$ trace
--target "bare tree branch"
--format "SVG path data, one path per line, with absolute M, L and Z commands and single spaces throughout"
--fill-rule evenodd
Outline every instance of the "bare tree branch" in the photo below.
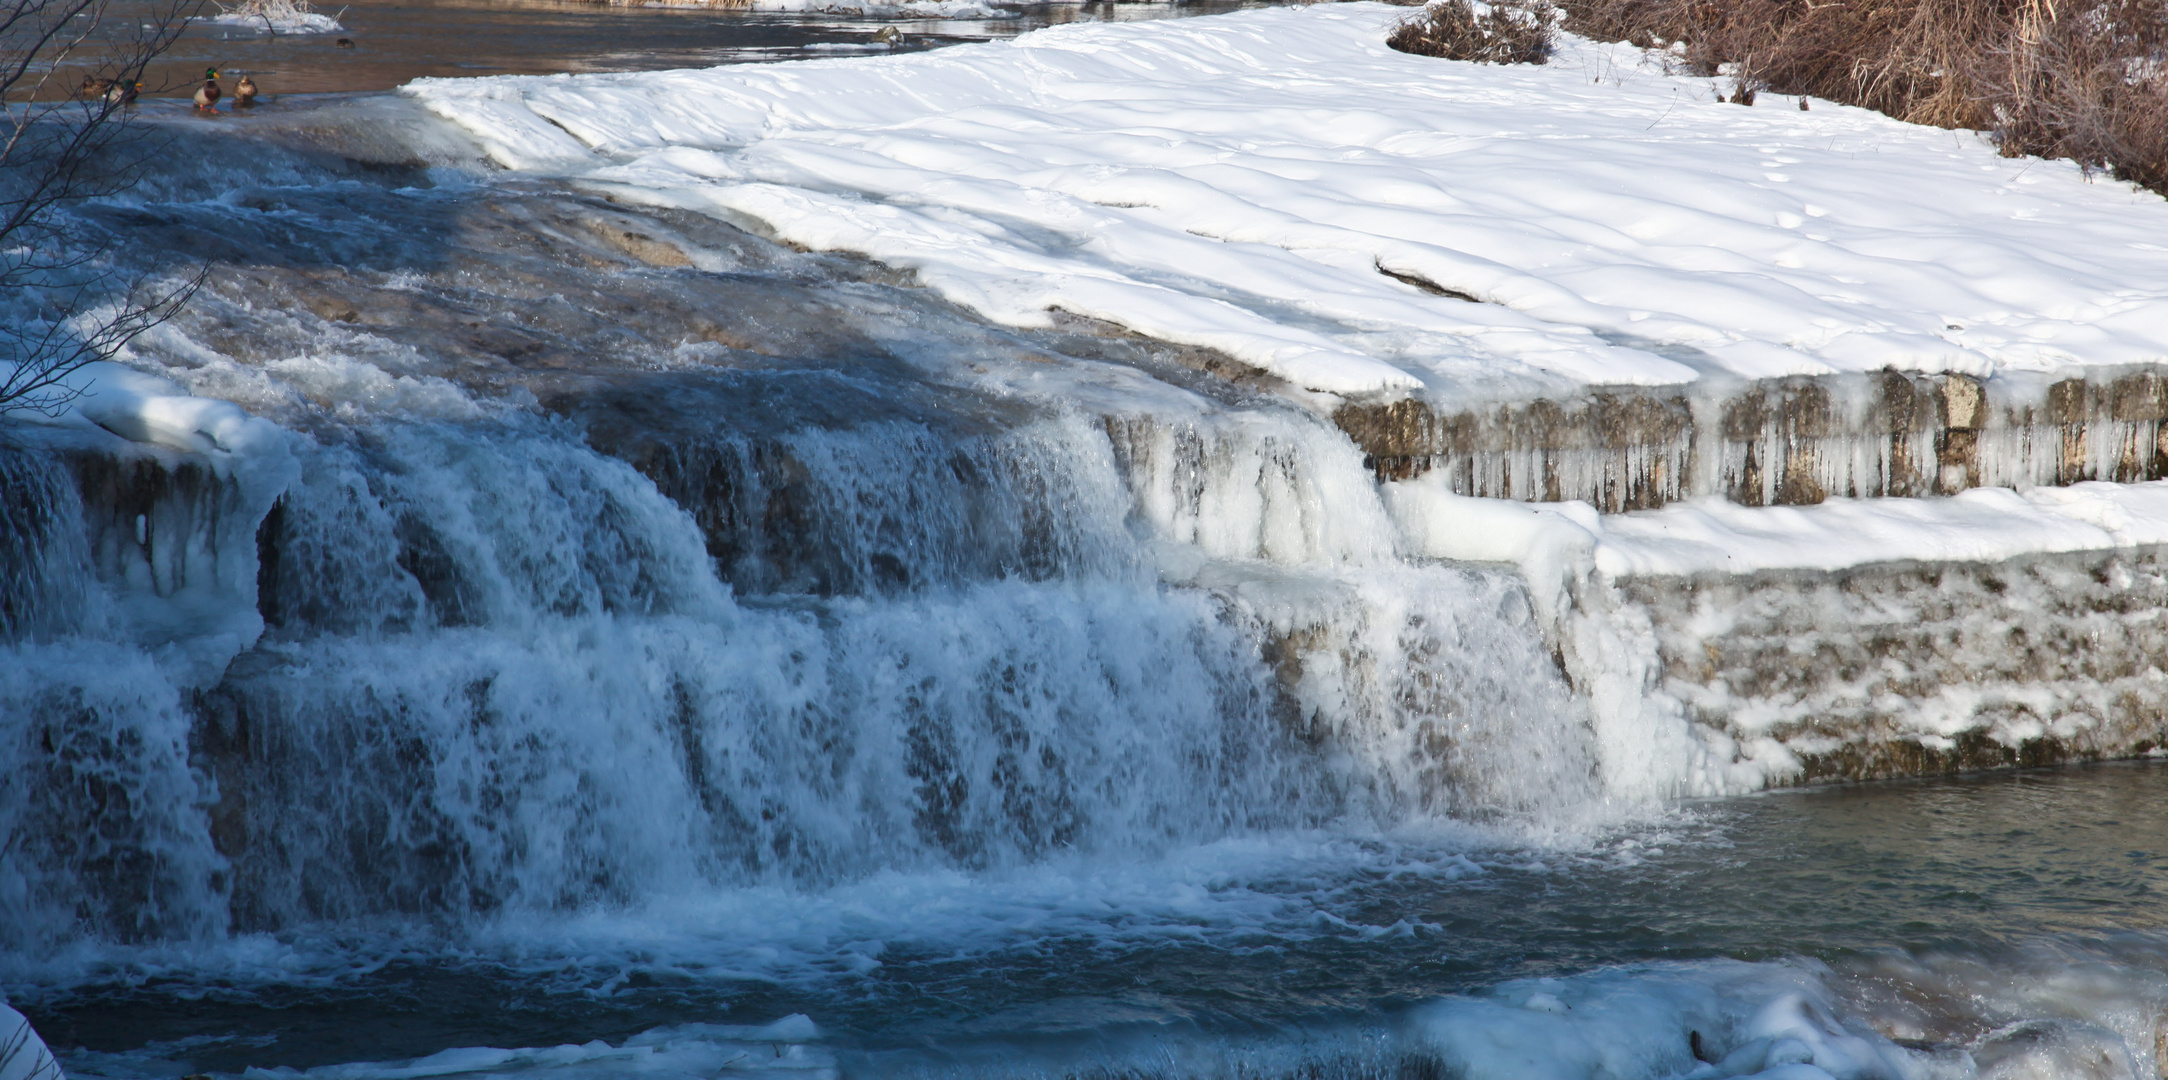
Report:
M 78 224 L 68 210 L 88 200 L 115 195 L 131 185 L 160 146 L 136 120 L 132 105 L 150 64 L 173 45 L 202 8 L 203 0 L 0 0 L 0 416 L 17 409 L 56 411 L 78 395 L 66 380 L 88 364 L 109 358 L 142 333 L 175 315 L 204 280 L 202 268 L 178 277 L 114 270 L 112 241 Z M 80 73 L 80 87 L 66 84 Z

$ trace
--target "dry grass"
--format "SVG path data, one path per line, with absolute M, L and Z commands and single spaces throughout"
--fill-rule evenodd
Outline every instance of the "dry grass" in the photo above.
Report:
M 1405 53 L 1484 63 L 1544 63 L 1552 53 L 1554 10 L 1546 0 L 1493 0 L 1479 8 L 1469 0 L 1440 0 L 1394 29 L 1386 44 Z
M 1564 0 L 1570 29 L 1591 37 L 1679 49 L 1687 68 L 1701 74 L 1732 73 L 1736 98 L 1750 99 L 1755 91 L 1817 96 L 1874 109 L 1911 122 L 1991 131 L 2005 154 L 2065 157 L 2168 194 L 2168 0 Z

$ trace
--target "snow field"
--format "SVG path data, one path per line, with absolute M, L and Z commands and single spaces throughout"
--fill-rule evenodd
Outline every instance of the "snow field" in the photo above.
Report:
M 1751 109 L 1717 102 L 1709 81 L 1666 75 L 1637 50 L 1570 39 L 1547 67 L 1484 67 L 1392 53 L 1381 42 L 1408 9 L 1363 3 L 1263 10 L 1175 22 L 1073 25 L 923 54 L 637 74 L 417 81 L 406 92 L 479 137 L 502 165 L 587 178 L 632 198 L 746 219 L 795 244 L 864 254 L 910 271 L 942 295 L 1006 324 L 1039 327 L 1058 308 L 1180 343 L 1216 348 L 1305 388 L 1336 393 L 1519 394 L 1579 384 L 1672 384 L 1719 372 L 1754 378 L 1891 368 L 1975 374 L 2168 359 L 2168 247 L 2143 241 L 2168 225 L 2168 203 L 2062 164 L 2001 159 L 1983 139 L 1821 102 L 1805 113 L 1774 97 Z M 1481 301 L 1434 295 L 1410 280 Z

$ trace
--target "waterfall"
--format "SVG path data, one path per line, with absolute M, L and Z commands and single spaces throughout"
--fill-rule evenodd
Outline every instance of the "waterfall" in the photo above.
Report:
M 171 633 L 130 621 L 155 583 L 72 542 L 110 509 L 86 503 L 47 449 L 9 452 L 11 506 L 38 506 L 47 539 L 10 549 L 11 610 L 0 693 L 11 722 L 0 817 L 17 846 L 0 886 L 32 918 L 9 925 L 9 948 L 30 951 L 85 931 L 117 940 L 183 938 L 388 916 L 464 919 L 517 911 L 573 911 L 755 884 L 814 889 L 888 870 L 1015 867 L 1054 853 L 1132 860 L 1219 838 L 1324 827 L 1368 832 L 1432 820 L 1549 823 L 1598 798 L 1600 763 L 1516 576 L 1404 561 L 1359 455 L 1322 421 L 1294 410 L 1197 408 L 1114 420 L 1039 411 L 1005 425 L 899 419 L 774 431 L 717 418 L 709 432 L 630 440 L 600 421 L 383 419 L 289 437 L 298 475 L 255 517 L 251 590 L 225 590 L 262 632 L 211 679 L 172 658 Z M 232 531 L 231 518 L 175 516 L 159 530 Z M 92 611 L 109 597 L 110 623 L 56 621 L 55 610 Z M 207 496 L 171 483 L 149 514 Z M 188 463 L 146 458 L 125 465 L 165 476 Z

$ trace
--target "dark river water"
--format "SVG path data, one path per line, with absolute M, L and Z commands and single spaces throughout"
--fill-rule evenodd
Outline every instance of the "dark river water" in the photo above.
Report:
M 819 1026 L 818 1050 L 853 1074 L 911 1071 L 1035 1074 L 1087 1067 L 1373 1071 L 1423 1048 L 1426 1017 L 1542 993 L 1643 1001 L 1683 1049 L 1692 1010 L 1677 1003 L 1709 990 L 1748 1009 L 1804 983 L 1860 1030 L 1899 1040 L 1924 1061 L 1961 1049 L 1977 1058 L 2027 1022 L 2040 1046 L 2126 1027 L 2142 1054 L 2168 995 L 2168 767 L 2146 763 L 1932 781 L 1857 785 L 1696 804 L 1562 848 L 1503 846 L 1470 835 L 1349 837 L 1305 832 L 1204 846 L 1136 865 L 1062 859 L 1005 873 L 902 875 L 814 892 L 744 890 L 575 919 L 482 921 L 455 932 L 425 924 L 305 929 L 193 948 L 113 950 L 56 985 L 17 984 L 21 1002 L 78 1071 L 121 1076 L 417 1058 L 453 1047 L 538 1047 L 633 1039 L 738 1045 L 743 1035 L 699 1024 L 754 1025 L 801 1013 Z M 572 1064 L 500 1060 L 482 1071 L 552 1071 Z M 414 1075 L 385 1066 L 340 1075 Z M 1657 1060 L 1638 1075 L 1670 1075 Z

